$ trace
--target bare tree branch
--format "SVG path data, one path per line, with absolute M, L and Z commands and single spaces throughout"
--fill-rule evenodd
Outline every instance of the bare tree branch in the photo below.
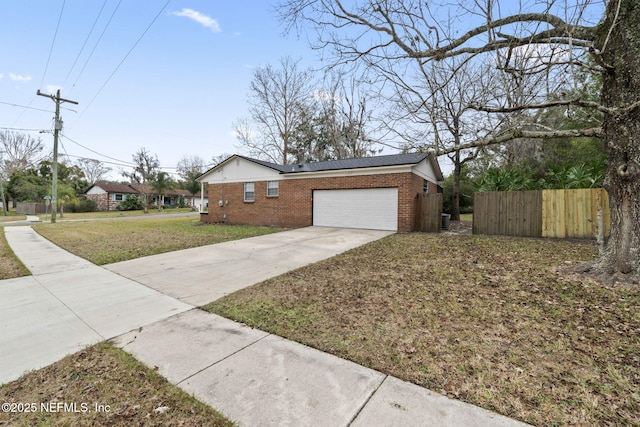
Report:
M 463 144 L 457 148 L 461 150 L 488 146 L 500 144 L 521 138 L 538 139 L 572 138 L 581 137 L 596 137 L 600 138 L 604 137 L 604 132 L 601 127 L 593 128 L 572 130 L 535 131 L 520 129 L 511 129 L 495 136 L 491 136 L 474 141 L 469 143 Z M 436 155 L 443 155 L 455 152 L 456 148 L 451 148 L 438 151 Z

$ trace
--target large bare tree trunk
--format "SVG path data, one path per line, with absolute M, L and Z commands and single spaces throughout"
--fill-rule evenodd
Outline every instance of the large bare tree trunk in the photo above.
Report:
M 460 221 L 460 181 L 463 164 L 460 161 L 460 154 L 455 152 L 455 159 L 457 160 L 454 164 L 453 176 L 451 217 L 450 219 L 453 221 Z
M 604 255 L 600 261 L 599 266 L 603 273 L 614 275 L 613 279 L 620 278 L 620 274 L 638 279 L 640 270 L 640 107 L 623 109 L 621 114 L 605 114 L 603 129 L 607 143 L 609 164 L 605 184 L 609 197 L 611 212 L 611 232 Z M 640 91 L 640 4 L 635 0 L 610 1 L 607 13 L 606 23 L 614 22 L 611 32 L 603 30 L 598 44 L 607 69 L 604 74 L 602 100 L 604 107 L 615 108 L 628 107 L 638 102 Z M 609 25 L 605 25 L 601 28 L 609 29 Z

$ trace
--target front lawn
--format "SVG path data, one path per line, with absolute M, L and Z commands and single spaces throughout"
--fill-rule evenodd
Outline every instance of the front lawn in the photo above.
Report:
M 597 257 L 595 244 L 552 240 L 463 235 L 400 234 L 360 247 L 333 258 L 296 270 L 233 294 L 206 306 L 207 310 L 269 332 L 315 347 L 452 397 L 536 425 L 640 425 L 640 290 L 608 288 L 561 273 L 556 268 Z
M 63 248 L 98 265 L 128 260 L 150 255 L 239 239 L 281 231 L 276 228 L 226 225 L 204 225 L 198 220 L 191 217 L 166 217 L 157 216 L 109 221 L 61 222 L 55 224 L 45 223 L 32 226 L 38 233 Z
M 198 426 L 229 427 L 235 425 L 209 406 L 199 401 L 168 382 L 153 370 L 148 368 L 123 351 L 106 343 L 101 343 L 69 356 L 43 369 L 31 372 L 13 382 L 0 386 L 0 400 L 3 404 L 3 409 L 0 413 L 0 425 L 19 426 L 176 426 L 193 427 Z
M 64 212 L 63 214 L 57 213 L 56 217 L 57 221 L 75 220 L 82 219 L 102 219 L 111 218 L 134 217 L 138 216 L 143 217 L 174 214 L 181 214 L 192 213 L 194 217 L 197 217 L 197 213 L 192 211 L 191 208 L 169 208 L 161 210 L 151 207 L 146 215 L 143 210 L 119 211 L 114 210 L 110 211 L 81 212 L 77 213 L 69 212 Z M 52 215 L 50 214 L 37 214 L 41 221 L 46 222 L 50 221 Z
M 30 274 L 28 270 L 17 258 L 7 243 L 4 231 L 4 227 L 0 227 L 0 280 L 26 276 Z

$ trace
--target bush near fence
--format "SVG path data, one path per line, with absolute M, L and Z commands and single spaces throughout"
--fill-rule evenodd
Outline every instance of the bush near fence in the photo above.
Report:
M 610 214 L 607 191 L 601 188 L 586 189 L 543 190 L 512 192 L 484 192 L 474 193 L 473 234 L 504 235 L 530 237 L 574 238 L 595 238 L 598 226 L 597 211 L 602 208 L 605 237 L 610 233 Z

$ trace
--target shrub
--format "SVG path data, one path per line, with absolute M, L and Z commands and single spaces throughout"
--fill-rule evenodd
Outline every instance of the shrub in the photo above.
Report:
M 143 208 L 141 200 L 139 196 L 135 195 L 128 195 L 124 201 L 119 204 L 115 209 L 119 211 L 140 210 Z
M 97 211 L 97 204 L 94 200 L 87 199 L 72 203 L 65 203 L 63 206 L 64 212 L 71 213 L 78 213 L 93 212 Z
M 74 212 L 80 213 L 89 212 L 96 212 L 97 210 L 97 205 L 96 201 L 89 199 L 85 199 L 87 200 L 82 200 L 77 203 L 74 208 Z

